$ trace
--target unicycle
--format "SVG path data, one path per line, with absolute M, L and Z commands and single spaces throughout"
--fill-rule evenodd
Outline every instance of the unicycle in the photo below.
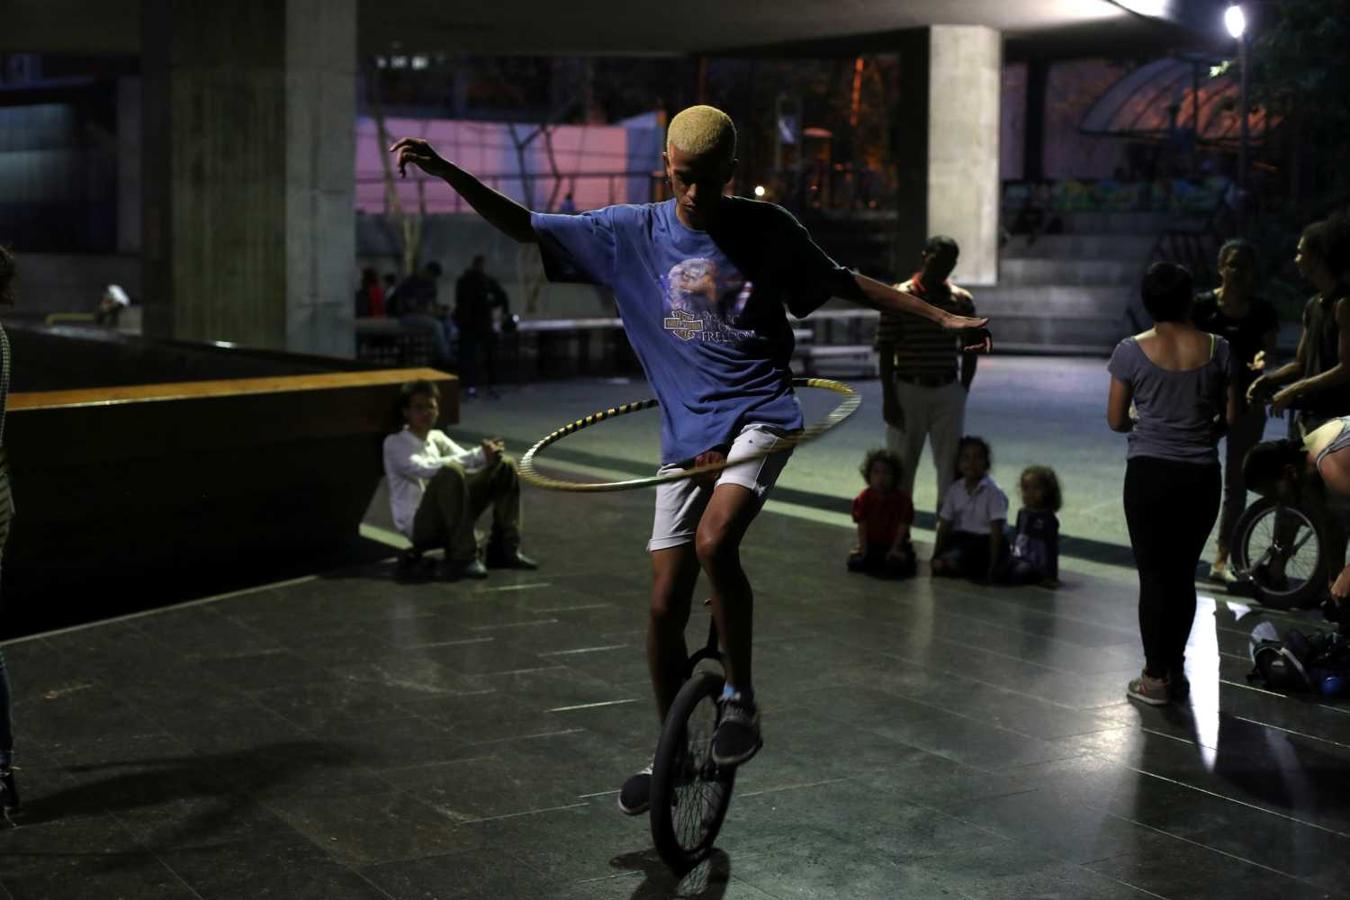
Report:
M 1276 609 L 1314 606 L 1323 598 L 1331 579 L 1340 568 L 1333 569 L 1328 549 L 1327 531 L 1319 515 L 1308 508 L 1286 504 L 1271 498 L 1260 498 L 1246 509 L 1236 522 L 1233 533 L 1232 560 L 1235 569 L 1250 580 L 1256 599 L 1263 605 Z
M 720 767 L 711 760 L 711 743 L 720 715 L 719 701 L 725 681 L 716 623 L 711 621 L 706 645 L 691 655 L 686 666 L 686 680 L 667 714 L 654 755 L 649 812 L 653 843 L 664 863 L 681 876 L 709 857 L 728 808 L 735 780 L 735 768 Z

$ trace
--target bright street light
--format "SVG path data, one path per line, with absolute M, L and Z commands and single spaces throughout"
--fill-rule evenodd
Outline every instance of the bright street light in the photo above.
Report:
M 754 195 L 758 198 L 765 196 L 766 190 L 763 185 L 755 185 L 753 191 Z
M 1244 12 L 1240 5 L 1230 5 L 1224 13 L 1224 24 L 1229 34 L 1235 39 L 1241 39 L 1246 29 L 1246 20 Z

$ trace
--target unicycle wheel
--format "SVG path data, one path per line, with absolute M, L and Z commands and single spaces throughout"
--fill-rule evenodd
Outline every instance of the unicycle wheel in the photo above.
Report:
M 1315 605 L 1325 593 L 1328 582 L 1324 552 L 1323 529 L 1317 515 L 1310 510 L 1283 504 L 1271 498 L 1260 498 L 1242 513 L 1233 530 L 1232 561 L 1235 568 L 1249 576 L 1257 601 L 1269 608 L 1283 609 Z
M 716 766 L 711 759 L 711 746 L 718 715 L 718 702 L 725 680 L 713 672 L 703 671 L 695 673 L 679 692 L 666 718 L 654 758 L 650 804 L 650 820 L 654 844 L 663 861 L 674 871 L 682 874 L 696 866 L 710 855 L 730 802 L 736 769 Z

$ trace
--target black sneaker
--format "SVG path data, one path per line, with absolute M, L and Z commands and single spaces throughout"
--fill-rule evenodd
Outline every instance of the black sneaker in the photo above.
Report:
M 646 812 L 649 808 L 652 776 L 652 764 L 648 763 L 646 767 L 628 778 L 624 783 L 619 794 L 618 801 L 619 808 L 624 814 L 632 816 L 639 815 Z
M 0 810 L 7 812 L 19 811 L 20 806 L 20 800 L 12 769 L 2 769 L 0 773 Z
M 521 553 L 517 547 L 503 548 L 490 547 L 485 555 L 487 568 L 530 570 L 538 570 L 538 564 L 535 560 Z
M 421 551 L 409 550 L 403 550 L 398 554 L 395 571 L 396 580 L 410 582 L 427 580 L 434 574 L 435 562 L 423 555 Z
M 444 580 L 454 581 L 466 578 L 479 580 L 488 578 L 488 572 L 482 561 L 476 558 L 465 561 L 442 561 L 439 571 L 439 577 Z
M 720 766 L 734 766 L 742 764 L 752 758 L 762 746 L 757 708 L 754 703 L 743 699 L 741 694 L 737 693 L 721 701 L 721 714 L 712 742 L 711 754 L 713 762 Z

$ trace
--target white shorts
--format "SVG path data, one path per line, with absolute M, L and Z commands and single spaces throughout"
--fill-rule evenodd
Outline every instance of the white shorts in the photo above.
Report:
M 723 484 L 738 484 L 752 491 L 761 505 L 791 456 L 792 450 L 784 450 L 738 465 L 729 466 L 719 472 L 715 484 L 697 483 L 693 478 L 659 484 L 656 489 L 655 513 L 652 537 L 648 544 L 648 552 L 672 548 L 693 542 L 700 520 L 716 486 Z M 776 445 L 783 440 L 783 431 L 765 424 L 751 424 L 743 427 L 731 446 L 728 459 L 732 461 Z M 681 470 L 682 466 L 671 464 L 660 467 L 659 474 Z

